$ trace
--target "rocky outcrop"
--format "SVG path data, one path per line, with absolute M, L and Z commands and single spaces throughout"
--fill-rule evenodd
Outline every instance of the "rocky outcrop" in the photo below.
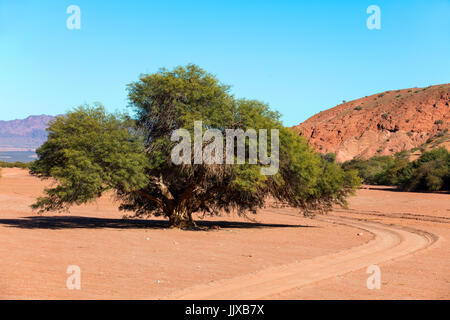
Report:
M 320 112 L 294 128 L 303 136 L 321 153 L 336 152 L 336 160 L 341 162 L 355 158 L 367 158 L 377 155 L 388 155 L 405 150 L 409 150 L 422 145 L 427 142 L 447 135 L 450 121 L 450 83 L 422 88 L 416 88 L 388 91 L 347 102 L 325 111 Z M 449 145 L 444 140 L 443 145 Z

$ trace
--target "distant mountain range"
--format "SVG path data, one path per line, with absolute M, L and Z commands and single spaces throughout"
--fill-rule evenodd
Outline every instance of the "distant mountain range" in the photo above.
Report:
M 311 145 L 318 151 L 322 153 L 335 153 L 337 161 L 341 162 L 355 158 L 361 158 L 365 159 L 375 156 L 390 155 L 402 151 L 428 150 L 443 146 L 450 150 L 450 83 L 422 88 L 413 88 L 387 91 L 340 104 L 333 108 L 320 112 L 293 128 L 308 140 Z
M 40 115 L 36 116 L 30 116 L 25 119 L 20 119 L 8 121 L 0 121 L 0 151 L 33 151 L 46 141 L 47 137 L 46 129 L 48 125 L 48 122 L 55 118 L 54 116 L 44 115 Z

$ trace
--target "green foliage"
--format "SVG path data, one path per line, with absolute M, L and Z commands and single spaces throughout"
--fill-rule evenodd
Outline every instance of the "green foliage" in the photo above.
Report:
M 441 125 L 444 123 L 442 119 L 438 119 L 440 120 L 436 120 L 434 123 L 434 124 Z
M 380 176 L 386 169 L 394 164 L 394 158 L 387 156 L 377 156 L 367 160 L 358 159 L 354 159 L 343 163 L 342 168 L 347 171 L 350 170 L 357 170 L 358 174 L 363 180 L 364 183 L 369 184 L 380 184 L 378 180 Z
M 74 204 L 83 204 L 100 196 L 107 190 L 120 190 L 127 192 L 144 187 L 148 183 L 147 176 L 143 173 L 148 165 L 141 139 L 136 135 L 131 122 L 124 116 L 107 114 L 102 106 L 88 107 L 79 107 L 63 116 L 58 117 L 52 121 L 48 130 L 48 140 L 36 151 L 39 157 L 30 167 L 30 173 L 44 179 L 52 177 L 58 181 L 58 186 L 45 190 L 47 197 L 39 198 L 33 207 L 42 211 L 63 210 Z
M 364 183 L 376 185 L 386 185 L 397 186 L 399 189 L 407 191 L 430 191 L 449 190 L 450 184 L 450 153 L 443 147 L 423 153 L 420 158 L 412 162 L 408 161 L 410 153 L 406 151 L 398 153 L 394 156 L 389 156 L 375 157 L 365 160 L 355 159 L 342 164 L 343 170 L 357 170 L 359 176 L 363 179 Z
M 423 153 L 420 158 L 408 164 L 408 166 L 403 170 L 398 182 L 398 186 L 403 190 L 410 191 L 436 191 L 443 190 L 450 191 L 450 153 L 444 148 L 442 147 L 437 149 Z
M 134 121 L 126 117 L 108 114 L 102 107 L 81 107 L 61 117 L 57 118 L 50 124 L 48 140 L 37 152 L 40 158 L 31 166 L 31 172 L 42 178 L 54 178 L 59 183 L 56 187 L 46 190 L 47 196 L 39 199 L 33 207 L 42 210 L 60 210 L 95 199 L 108 190 L 115 191 L 121 210 L 133 211 L 136 215 L 161 215 L 168 218 L 172 226 L 191 227 L 195 225 L 192 219 L 192 212 L 217 214 L 222 210 L 226 212 L 234 210 L 243 215 L 262 207 L 269 196 L 283 203 L 299 208 L 306 214 L 329 210 L 333 204 L 345 205 L 346 199 L 361 182 L 355 171 L 344 171 L 329 157 L 323 158 L 311 149 L 303 138 L 281 125 L 278 112 L 274 112 L 265 104 L 256 100 L 236 99 L 229 91 L 230 87 L 219 82 L 215 77 L 194 65 L 190 65 L 170 70 L 162 69 L 155 74 L 141 75 L 139 80 L 128 86 L 130 107 L 137 113 Z M 187 129 L 192 135 L 195 121 L 202 120 L 203 130 L 212 128 L 220 130 L 225 138 L 225 129 L 266 129 L 269 134 L 271 129 L 278 129 L 280 141 L 279 156 L 279 171 L 273 175 L 263 175 L 260 169 L 267 166 L 259 162 L 255 164 L 192 164 L 174 165 L 171 160 L 171 151 L 177 142 L 171 141 L 171 134 L 177 129 Z M 270 150 L 270 155 L 276 155 L 274 150 Z
M 322 159 L 331 163 L 335 163 L 336 161 L 336 154 L 334 153 L 328 153 L 326 154 L 321 154 L 321 157 Z
M 399 158 L 395 157 L 390 163 L 388 163 L 384 170 L 376 174 L 374 178 L 375 184 L 382 185 L 389 185 L 391 186 L 398 185 L 399 181 L 399 176 L 408 164 L 408 160 L 404 158 Z

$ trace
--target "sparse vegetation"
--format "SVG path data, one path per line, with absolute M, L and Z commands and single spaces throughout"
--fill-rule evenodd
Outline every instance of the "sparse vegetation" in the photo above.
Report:
M 420 158 L 408 164 L 401 172 L 398 179 L 398 187 L 403 190 L 408 191 L 438 191 L 443 190 L 450 191 L 450 153 L 444 148 L 443 147 L 423 153 Z
M 363 179 L 363 183 L 370 184 L 378 185 L 380 181 L 380 175 L 389 167 L 393 165 L 394 161 L 393 157 L 387 156 L 375 156 L 370 159 L 366 160 L 358 159 L 354 159 L 343 163 L 341 167 L 345 170 L 356 170 L 361 178 Z
M 443 190 L 450 191 L 450 153 L 442 147 L 431 151 L 423 152 L 419 159 L 411 162 L 407 161 L 411 152 L 404 151 L 391 156 L 374 157 L 366 160 L 355 159 L 342 164 L 343 170 L 357 170 L 364 183 L 376 185 L 386 185 L 397 186 L 400 190 L 411 191 L 438 191 Z M 410 151 L 415 152 L 419 148 L 415 148 Z
M 441 125 L 445 122 L 441 119 L 437 120 L 434 122 L 434 124 L 439 125 Z
M 0 168 L 19 168 L 26 169 L 30 167 L 31 163 L 32 162 L 27 163 L 21 162 L 10 162 L 0 161 Z
M 362 107 L 361 106 L 358 106 L 353 109 L 357 111 L 362 110 Z

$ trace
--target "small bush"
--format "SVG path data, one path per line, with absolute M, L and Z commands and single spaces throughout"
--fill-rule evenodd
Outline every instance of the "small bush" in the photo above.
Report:
M 408 164 L 406 168 L 403 169 L 398 179 L 398 187 L 403 190 L 410 191 L 438 191 L 443 190 L 450 191 L 450 152 L 442 147 L 437 149 L 423 153 L 420 158 Z
M 328 153 L 326 154 L 321 154 L 321 158 L 326 161 L 330 163 L 335 163 L 336 159 L 336 154 L 334 153 Z

